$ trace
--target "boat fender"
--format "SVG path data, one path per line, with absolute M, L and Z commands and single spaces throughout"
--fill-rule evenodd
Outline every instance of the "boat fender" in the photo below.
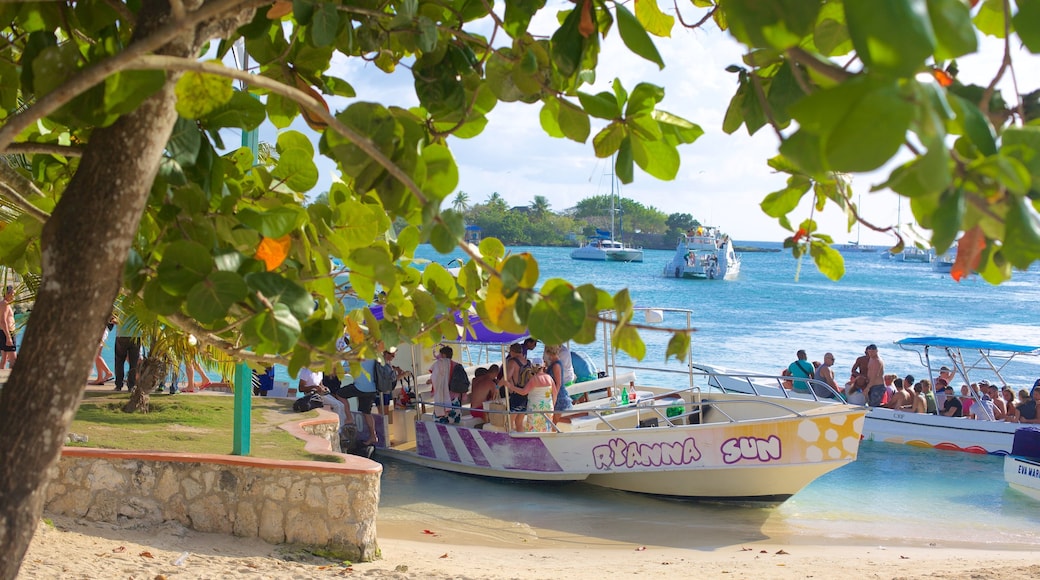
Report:
M 675 276 L 676 278 L 680 278 L 681 276 L 681 267 L 676 267 L 675 270 Z

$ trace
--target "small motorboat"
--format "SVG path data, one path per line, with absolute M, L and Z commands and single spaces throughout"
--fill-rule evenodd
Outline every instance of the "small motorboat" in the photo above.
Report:
M 1011 488 L 1040 501 L 1040 426 L 1032 426 L 1030 427 L 1021 427 L 1015 431 L 1012 451 L 1010 455 L 1005 456 L 1004 471 L 1005 480 Z
M 718 228 L 698 226 L 679 236 L 674 256 L 664 269 L 663 276 L 668 277 L 713 280 L 732 280 L 738 276 L 741 264 L 740 256 L 735 253 L 732 239 L 727 235 L 719 233 Z

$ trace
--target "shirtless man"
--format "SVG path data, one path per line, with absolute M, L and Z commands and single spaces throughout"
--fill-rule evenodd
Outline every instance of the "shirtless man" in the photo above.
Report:
M 835 361 L 833 354 L 829 352 L 824 355 L 824 362 L 816 369 L 815 378 L 827 384 L 834 392 L 830 392 L 818 387 L 813 387 L 816 392 L 817 396 L 829 398 L 836 396 L 833 394 L 839 392 L 839 388 L 836 383 L 832 367 Z
M 881 406 L 886 391 L 884 381 L 884 363 L 878 354 L 878 350 L 876 345 L 872 344 L 866 348 L 866 352 L 868 359 L 866 373 L 868 379 L 867 404 L 872 407 L 876 407 Z
M 914 397 L 911 411 L 914 413 L 918 413 L 923 414 L 927 413 L 927 401 L 924 395 L 921 383 L 917 383 L 913 389 L 914 393 Z
M 912 407 L 913 399 L 912 393 L 906 389 L 902 378 L 895 378 L 893 382 L 895 391 L 890 398 L 886 407 L 896 410 L 905 410 Z
M 863 391 L 865 396 L 865 392 L 868 386 L 867 375 L 867 367 L 869 359 L 868 353 L 865 351 L 864 355 L 859 356 L 855 361 L 852 367 L 850 380 L 853 384 L 853 391 Z

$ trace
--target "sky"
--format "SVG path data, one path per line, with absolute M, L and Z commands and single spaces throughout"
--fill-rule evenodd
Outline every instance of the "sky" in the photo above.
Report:
M 665 98 L 657 107 L 698 124 L 706 133 L 693 144 L 680 147 L 681 165 L 676 180 L 663 182 L 637 169 L 634 182 L 622 187 L 621 195 L 667 213 L 688 213 L 704 224 L 717 226 L 739 241 L 781 241 L 790 234 L 758 207 L 765 195 L 784 187 L 786 175 L 773 173 L 765 162 L 777 153 L 778 137 L 767 127 L 749 137 L 743 127 L 731 136 L 720 130 L 727 106 L 736 89 L 736 75 L 724 71 L 729 64 L 741 64 L 741 46 L 710 22 L 703 29 L 691 30 L 676 25 L 670 38 L 653 38 L 667 68 L 663 70 L 628 51 L 619 40 L 616 25 L 602 45 L 596 84 L 581 90 L 592 93 L 607 90 L 617 76 L 628 90 L 643 81 L 665 87 Z M 467 192 L 471 204 L 483 202 L 496 191 L 511 205 L 529 205 L 536 194 L 546 196 L 555 212 L 572 207 L 582 198 L 609 193 L 609 160 L 596 159 L 590 140 L 604 124 L 594 125 L 587 144 L 547 136 L 538 122 L 539 105 L 501 103 L 489 115 L 489 124 L 481 136 L 467 140 L 452 138 L 449 143 L 459 167 L 459 190 Z M 347 79 L 357 91 L 357 100 L 409 107 L 416 104 L 410 71 L 402 66 L 391 76 L 356 58 L 334 61 L 331 74 Z M 864 218 L 880 226 L 910 222 L 910 211 L 890 192 L 870 192 L 871 186 L 884 181 L 888 171 L 853 178 L 852 185 Z M 869 245 L 893 245 L 895 238 L 859 227 L 848 232 L 844 214 L 831 204 L 813 218 L 838 243 L 858 241 Z M 960 60 L 961 82 L 986 85 L 999 66 L 1000 43 L 987 41 L 982 55 Z M 546 11 L 532 23 L 531 30 L 549 34 L 555 29 L 555 10 L 574 5 L 569 2 L 550 0 Z M 1034 59 L 1018 69 L 1021 94 L 1037 88 L 1040 80 Z M 327 190 L 336 172 L 333 163 L 325 162 L 316 194 Z M 810 203 L 806 201 L 789 217 L 794 225 L 810 216 Z M 687 22 L 698 20 L 704 12 L 687 7 L 683 17 Z M 329 100 L 334 111 L 347 107 L 349 100 Z M 674 5 L 661 4 L 664 11 L 674 13 Z M 1014 93 L 1004 84 L 1005 99 Z

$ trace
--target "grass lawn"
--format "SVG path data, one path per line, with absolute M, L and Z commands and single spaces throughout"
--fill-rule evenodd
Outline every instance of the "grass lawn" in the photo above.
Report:
M 120 410 L 129 398 L 129 393 L 121 392 L 87 391 L 69 431 L 89 438 L 86 443 L 70 443 L 69 446 L 130 450 L 165 451 L 222 454 L 230 454 L 233 446 L 233 420 L 234 398 L 229 395 L 180 395 L 157 394 L 150 395 L 150 413 L 124 413 Z M 316 417 L 318 412 L 295 413 L 290 399 L 252 397 L 250 456 L 269 459 L 322 461 L 339 462 L 336 456 L 312 454 L 304 451 L 304 443 L 278 427 L 282 423 Z

